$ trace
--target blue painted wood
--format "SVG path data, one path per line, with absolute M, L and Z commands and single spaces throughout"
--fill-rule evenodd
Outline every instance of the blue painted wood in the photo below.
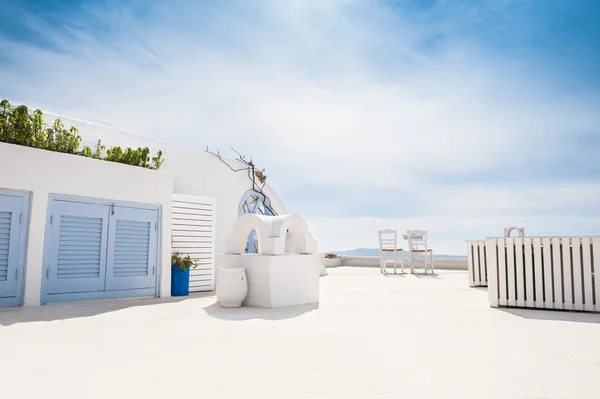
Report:
M 52 201 L 52 213 L 50 229 L 48 257 L 45 262 L 45 272 L 47 277 L 46 294 L 89 292 L 105 290 L 106 253 L 107 245 L 109 215 L 110 207 L 106 205 L 81 203 L 65 201 Z
M 79 301 L 100 300 L 125 298 L 146 297 L 155 297 L 155 292 L 154 288 L 146 288 L 144 289 L 121 290 L 107 291 L 84 292 L 74 293 L 55 294 L 47 295 L 42 298 L 42 304 Z
M 190 272 L 189 268 L 185 271 L 183 271 L 176 266 L 172 264 L 171 275 L 171 296 L 189 296 L 189 284 Z
M 110 218 L 106 282 L 106 290 L 149 288 L 154 287 L 156 282 L 158 234 L 157 230 L 158 214 L 157 210 L 149 210 L 115 206 L 114 211 Z
M 17 196 L 0 194 L 0 299 L 2 299 L 0 305 L 7 306 L 18 306 L 21 301 L 22 274 L 19 268 L 19 259 L 21 246 L 25 244 L 21 240 L 23 201 L 23 197 Z
M 41 304 L 85 300 L 123 298 L 157 295 L 156 273 L 158 272 L 158 225 L 160 210 L 150 209 L 142 204 L 138 207 L 132 207 L 130 203 L 112 203 L 107 200 L 98 199 L 96 204 L 89 198 L 62 196 L 51 196 L 50 216 L 48 220 L 44 265 L 44 280 Z

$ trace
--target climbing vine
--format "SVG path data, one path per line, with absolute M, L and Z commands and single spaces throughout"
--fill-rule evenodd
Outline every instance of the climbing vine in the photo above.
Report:
M 238 156 L 235 160 L 242 163 L 244 167 L 237 169 L 233 168 L 229 163 L 224 160 L 220 152 L 214 153 L 207 147 L 205 151 L 215 156 L 230 169 L 235 172 L 246 171 L 252 184 L 252 190 L 264 199 L 263 203 L 265 207 L 273 216 L 277 215 L 276 211 L 272 208 L 270 199 L 263 190 L 266 184 L 267 176 L 264 169 L 257 169 L 252 159 L 247 160 L 246 157 L 234 149 L 232 149 Z M 257 195 L 253 200 L 258 201 L 259 197 Z
M 27 106 L 21 105 L 12 108 L 8 100 L 1 100 L 0 105 L 0 142 L 19 145 L 51 151 L 65 153 L 114 162 L 150 169 L 158 170 L 164 161 L 162 157 L 162 151 L 158 151 L 154 157 L 150 157 L 150 151 L 148 147 L 142 148 L 133 148 L 127 147 L 123 149 L 118 146 L 107 149 L 99 140 L 93 151 L 88 145 L 80 149 L 81 137 L 77 129 L 72 125 L 68 130 L 60 119 L 56 119 L 51 126 L 46 125 L 41 110 L 37 109 L 30 114 Z

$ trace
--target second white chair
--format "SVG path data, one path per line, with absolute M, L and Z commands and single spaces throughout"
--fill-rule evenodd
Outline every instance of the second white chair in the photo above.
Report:
M 407 236 L 410 254 L 411 268 L 411 272 L 414 273 L 414 268 L 416 259 L 422 259 L 424 270 L 426 274 L 429 267 L 434 274 L 434 266 L 433 253 L 432 249 L 428 248 L 428 243 L 427 230 L 407 230 Z M 415 255 L 423 255 L 419 256 L 415 257 Z

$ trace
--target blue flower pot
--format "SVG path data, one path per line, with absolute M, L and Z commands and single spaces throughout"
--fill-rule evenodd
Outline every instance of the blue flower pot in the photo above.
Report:
M 185 271 L 183 271 L 176 266 L 172 264 L 171 277 L 171 296 L 189 296 L 189 268 Z

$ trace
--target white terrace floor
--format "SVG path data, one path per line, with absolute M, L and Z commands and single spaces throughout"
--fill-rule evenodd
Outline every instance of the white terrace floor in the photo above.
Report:
M 384 278 L 376 269 L 346 267 L 329 270 L 330 275 L 322 278 L 320 308 L 256 309 L 223 309 L 214 304 L 214 296 L 196 296 L 181 300 L 134 300 L 52 305 L 38 308 L 0 310 L 0 397 L 9 399 L 50 398 L 357 398 L 503 398 L 600 398 L 600 315 L 546 311 L 502 310 L 489 308 L 485 290 L 468 288 L 466 272 L 440 271 L 438 277 L 410 275 Z

